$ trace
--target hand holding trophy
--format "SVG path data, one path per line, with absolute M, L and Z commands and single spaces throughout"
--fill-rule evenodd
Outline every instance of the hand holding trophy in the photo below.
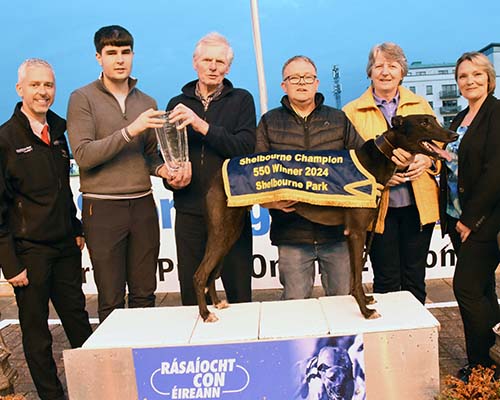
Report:
M 160 150 L 165 162 L 165 164 L 171 173 L 177 172 L 179 169 L 184 168 L 189 161 L 189 153 L 186 127 L 180 128 L 181 120 L 174 123 L 168 121 L 172 111 L 168 111 L 161 117 L 165 121 L 162 128 L 155 128 L 156 135 Z

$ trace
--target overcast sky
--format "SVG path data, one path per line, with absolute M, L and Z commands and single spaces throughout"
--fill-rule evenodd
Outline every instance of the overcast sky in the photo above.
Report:
M 79 1 L 57 0 L 27 0 L 20 2 L 2 0 L 0 84 L 0 123 L 9 118 L 18 99 L 15 90 L 17 68 L 24 59 L 32 57 L 44 58 L 54 66 L 57 79 L 57 99 L 52 109 L 65 117 L 68 98 L 71 91 L 94 80 L 100 72 L 92 42 L 95 31 L 103 25 L 119 24 L 129 29 L 135 38 L 134 74 L 139 80 L 139 87 L 156 99 L 160 108 L 164 108 L 169 99 L 178 93 L 183 84 L 196 77 L 192 67 L 192 52 L 197 39 L 212 30 L 226 35 L 235 50 L 235 58 L 229 77 L 235 85 L 250 90 L 259 104 L 250 10 L 250 0 L 89 0 Z M 359 96 L 369 83 L 365 71 L 368 52 L 373 45 L 385 41 L 394 41 L 402 46 L 410 63 L 417 60 L 426 63 L 454 62 L 464 51 L 477 50 L 493 42 L 500 42 L 500 0 L 453 1 L 427 0 L 381 2 L 368 0 L 259 0 L 260 19 L 269 108 L 278 107 L 282 92 L 280 87 L 282 63 L 289 57 L 300 53 L 311 57 L 317 64 L 321 90 L 325 95 L 327 104 L 334 105 L 331 70 L 334 63 L 340 66 L 343 104 Z

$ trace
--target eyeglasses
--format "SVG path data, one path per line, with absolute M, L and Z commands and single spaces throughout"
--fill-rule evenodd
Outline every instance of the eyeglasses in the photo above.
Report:
M 311 84 L 315 82 L 317 77 L 316 75 L 305 75 L 301 76 L 293 75 L 294 76 L 289 76 L 284 78 L 283 81 L 287 81 L 288 80 L 291 84 L 295 85 L 299 84 L 301 80 L 303 80 L 305 84 Z

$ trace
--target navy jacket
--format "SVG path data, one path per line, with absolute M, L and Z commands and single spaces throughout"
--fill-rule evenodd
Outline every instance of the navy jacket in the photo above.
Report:
M 174 203 L 176 211 L 196 215 L 203 215 L 205 207 L 205 196 L 215 172 L 220 169 L 225 159 L 247 154 L 253 153 L 255 144 L 255 134 L 256 122 L 255 107 L 252 95 L 244 89 L 234 88 L 229 80 L 223 79 L 224 87 L 221 95 L 210 103 L 206 113 L 201 102 L 195 95 L 196 80 L 188 83 L 182 89 L 182 94 L 171 99 L 166 107 L 167 111 L 173 109 L 177 104 L 182 103 L 191 109 L 199 116 L 209 123 L 209 130 L 205 136 L 195 131 L 188 125 L 188 133 L 189 157 L 192 164 L 192 181 L 186 188 L 174 191 Z
M 50 245 L 78 236 L 82 235 L 81 223 L 76 217 L 76 210 L 69 182 L 70 154 L 65 136 L 66 124 L 65 120 L 49 110 L 47 114 L 47 121 L 50 128 L 51 146 L 47 145 L 32 132 L 28 119 L 21 111 L 21 103 L 18 103 L 11 118 L 0 127 L 0 263 L 5 277 L 9 279 L 19 274 L 26 267 L 21 265 L 16 255 L 16 248 L 19 242 L 33 242 Z

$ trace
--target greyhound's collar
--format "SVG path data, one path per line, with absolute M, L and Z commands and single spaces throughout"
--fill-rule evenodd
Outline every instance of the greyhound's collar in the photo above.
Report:
M 381 135 L 374 139 L 374 141 L 375 145 L 381 153 L 382 153 L 389 159 L 391 159 L 393 154 L 392 154 L 395 147 L 389 142 L 385 136 L 386 135 Z

